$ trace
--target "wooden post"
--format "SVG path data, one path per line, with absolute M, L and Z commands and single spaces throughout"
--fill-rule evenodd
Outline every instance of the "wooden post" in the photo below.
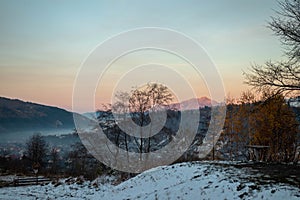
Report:
M 40 165 L 38 162 L 33 165 L 33 170 L 35 174 L 36 178 L 36 185 L 38 185 L 38 172 Z

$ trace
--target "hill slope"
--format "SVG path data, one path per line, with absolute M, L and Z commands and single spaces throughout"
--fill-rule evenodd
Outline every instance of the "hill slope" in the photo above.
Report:
M 71 184 L 65 180 L 60 180 L 59 184 L 50 184 L 43 186 L 16 187 L 0 188 L 0 199 L 45 199 L 93 199 L 114 200 L 129 199 L 133 200 L 138 199 L 147 199 L 151 200 L 158 199 L 181 199 L 185 200 L 194 199 L 290 199 L 300 199 L 299 188 L 295 185 L 293 186 L 286 183 L 269 180 L 271 177 L 262 174 L 250 167 L 241 166 L 237 164 L 239 167 L 223 163 L 216 164 L 204 162 L 195 162 L 193 163 L 182 163 L 169 166 L 164 166 L 146 171 L 135 177 L 115 186 L 110 184 L 114 181 L 114 177 L 102 177 L 92 182 L 86 181 L 81 184 Z M 271 172 L 275 169 L 270 168 Z
M 263 174 L 258 173 L 250 167 L 250 168 L 245 167 L 237 168 L 229 164 L 224 163 L 216 164 L 201 162 L 196 162 L 192 163 L 182 163 L 169 166 L 164 166 L 149 170 L 117 186 L 103 195 L 95 194 L 95 198 L 108 199 L 166 199 L 298 199 L 300 196 L 298 192 L 300 188 L 282 183 L 275 183 L 266 179 Z
M 11 99 L 0 97 L 0 133 L 6 133 L 20 131 L 37 131 L 51 129 L 72 129 L 74 126 L 73 117 L 72 113 L 62 109 L 55 107 L 42 105 L 34 103 L 21 101 L 16 99 Z

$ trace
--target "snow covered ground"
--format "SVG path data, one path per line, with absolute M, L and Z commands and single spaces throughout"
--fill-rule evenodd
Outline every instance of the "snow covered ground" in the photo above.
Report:
M 116 186 L 112 185 L 113 180 L 103 180 L 97 179 L 98 184 L 86 181 L 82 184 L 68 183 L 64 180 L 60 180 L 61 184 L 50 184 L 43 186 L 13 187 L 5 188 L 0 188 L 0 199 L 21 199 L 25 200 L 30 199 L 102 199 L 106 200 L 115 199 L 201 199 L 293 199 L 300 199 L 300 188 L 282 183 L 267 181 L 263 183 L 256 181 L 266 176 L 256 172 L 250 168 L 244 167 L 237 168 L 227 164 L 216 164 L 204 162 L 196 162 L 194 163 L 182 163 L 169 166 L 164 166 L 149 170 Z

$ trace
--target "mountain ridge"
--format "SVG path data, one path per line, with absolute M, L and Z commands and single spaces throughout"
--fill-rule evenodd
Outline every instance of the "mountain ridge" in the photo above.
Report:
M 59 107 L 40 104 L 38 103 L 30 102 L 18 99 L 13 99 L 5 97 L 0 97 L 0 133 L 18 132 L 29 131 L 37 131 L 37 132 L 49 130 L 55 130 L 68 129 L 73 130 L 75 127 L 73 119 L 73 112 L 68 111 Z M 195 98 L 183 101 L 180 103 L 174 103 L 169 105 L 168 108 L 180 110 L 186 110 L 199 109 L 199 107 L 211 106 L 217 104 L 217 102 L 212 100 L 207 97 L 202 97 L 198 98 Z M 89 116 L 85 113 L 81 115 L 89 118 Z
M 42 104 L 27 102 L 17 99 L 12 99 L 4 97 L 0 97 L 0 133 L 19 131 L 37 131 L 51 129 L 70 129 L 74 128 L 73 113 L 58 107 L 44 105 Z

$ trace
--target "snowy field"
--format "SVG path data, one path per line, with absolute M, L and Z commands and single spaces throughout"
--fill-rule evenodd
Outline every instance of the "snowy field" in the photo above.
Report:
M 92 182 L 86 181 L 81 184 L 68 182 L 65 180 L 60 180 L 59 184 L 50 184 L 42 186 L 34 186 L 18 187 L 0 188 L 0 200 L 17 199 L 25 200 L 30 199 L 102 199 L 106 200 L 117 199 L 198 199 L 281 199 L 300 199 L 300 187 L 294 186 L 288 184 L 271 181 L 266 181 L 262 182 L 257 180 L 264 179 L 266 175 L 261 174 L 251 168 L 245 167 L 236 167 L 226 164 L 215 164 L 204 162 L 198 162 L 194 163 L 182 163 L 169 166 L 164 166 L 149 170 L 116 186 L 110 184 L 114 181 L 112 177 L 102 177 Z

